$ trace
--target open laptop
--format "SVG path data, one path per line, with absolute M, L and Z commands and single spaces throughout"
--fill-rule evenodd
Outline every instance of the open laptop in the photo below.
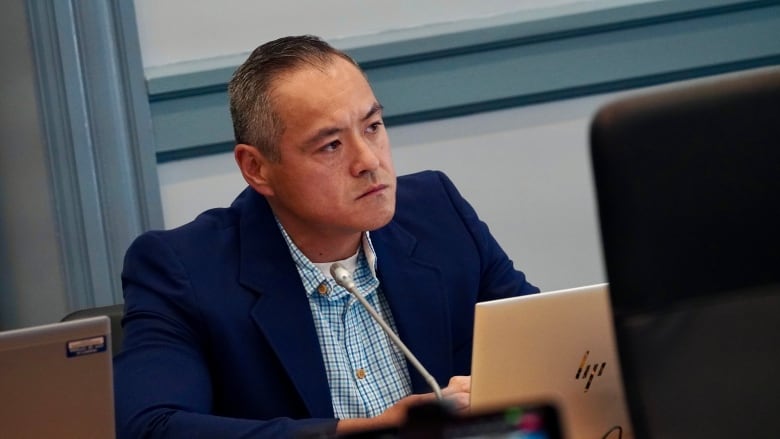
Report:
M 615 346 L 608 289 L 606 283 L 576 288 L 478 303 L 475 312 L 472 371 L 471 407 L 474 412 L 490 410 L 519 403 L 545 402 L 555 405 L 558 409 L 565 437 L 570 439 L 633 438 L 622 385 L 621 371 Z
M 0 429 L 3 437 L 20 439 L 59 438 L 102 439 L 115 437 L 114 408 L 110 338 L 110 321 L 106 316 L 97 317 L 0 332 L 0 394 L 2 398 L 0 405 Z

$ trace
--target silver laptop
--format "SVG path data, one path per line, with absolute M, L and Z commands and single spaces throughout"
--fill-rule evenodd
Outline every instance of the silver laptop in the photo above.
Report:
M 479 303 L 476 307 L 473 345 L 471 406 L 474 411 L 490 410 L 518 403 L 548 402 L 558 407 L 565 438 L 570 439 L 624 439 L 633 437 L 624 395 L 614 336 L 607 283 L 589 286 Z
M 39 438 L 61 438 L 101 439 L 115 437 L 112 373 L 112 360 L 110 342 L 110 321 L 106 316 L 91 318 L 0 332 L 0 429 L 2 436 L 16 439 Z

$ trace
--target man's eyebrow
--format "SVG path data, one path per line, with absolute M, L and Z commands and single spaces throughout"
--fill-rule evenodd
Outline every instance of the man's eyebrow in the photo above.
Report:
M 342 131 L 342 128 L 336 127 L 326 127 L 319 130 L 307 140 L 302 144 L 306 146 L 311 146 L 319 143 L 323 139 L 329 137 Z
M 363 119 L 364 121 L 371 118 L 372 117 L 378 113 L 382 112 L 384 108 L 380 103 L 376 102 L 375 102 L 366 114 Z

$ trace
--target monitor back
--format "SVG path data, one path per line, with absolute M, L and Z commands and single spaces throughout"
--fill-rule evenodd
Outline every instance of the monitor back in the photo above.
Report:
M 625 98 L 601 108 L 591 124 L 591 150 L 605 262 L 608 276 L 618 348 L 632 420 L 638 438 L 737 437 L 766 437 L 777 429 L 773 411 L 780 406 L 780 379 L 774 370 L 780 362 L 780 124 L 780 69 L 772 68 L 684 87 Z

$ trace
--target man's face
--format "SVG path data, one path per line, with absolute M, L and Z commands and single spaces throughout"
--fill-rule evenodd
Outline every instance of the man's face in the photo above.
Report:
M 388 223 L 394 214 L 396 181 L 388 137 L 382 118 L 382 110 L 364 76 L 355 66 L 340 58 L 335 58 L 331 64 L 321 69 L 306 67 L 277 79 L 273 93 L 273 104 L 285 127 L 279 142 L 280 159 L 279 163 L 267 163 L 266 174 L 269 192 L 265 194 L 274 209 L 275 213 L 291 236 L 306 239 L 314 237 L 331 238 L 354 236 L 356 232 L 378 229 Z

